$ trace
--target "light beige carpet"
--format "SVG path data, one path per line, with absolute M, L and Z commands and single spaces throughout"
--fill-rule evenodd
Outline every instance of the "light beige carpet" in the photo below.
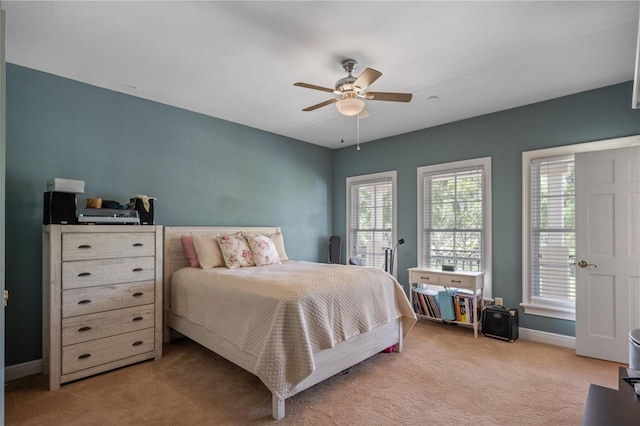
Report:
M 352 368 L 348 373 L 335 376 L 287 400 L 285 417 L 279 424 L 326 425 L 580 425 L 590 382 L 616 389 L 619 364 L 576 356 L 573 350 L 522 340 L 510 343 L 481 336 L 475 340 L 472 329 L 420 320 L 405 340 L 405 351 L 400 354 L 379 354 Z M 5 422 L 9 425 L 218 425 L 271 423 L 271 395 L 257 378 L 187 339 L 182 339 L 165 345 L 162 360 L 142 363 L 64 385 L 57 391 L 47 392 L 42 375 L 21 379 L 8 384 L 5 393 Z

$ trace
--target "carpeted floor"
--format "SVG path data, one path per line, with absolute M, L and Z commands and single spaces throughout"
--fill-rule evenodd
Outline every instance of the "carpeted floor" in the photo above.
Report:
M 590 382 L 616 389 L 618 364 L 576 356 L 573 350 L 522 340 L 510 343 L 481 336 L 476 340 L 470 328 L 420 320 L 405 340 L 405 351 L 400 354 L 380 354 L 287 400 L 285 418 L 278 424 L 328 425 L 580 425 Z M 42 375 L 9 382 L 5 391 L 5 421 L 7 425 L 222 425 L 271 423 L 271 395 L 257 378 L 187 339 L 180 339 L 165 346 L 162 360 L 142 363 L 64 385 L 60 390 L 48 392 Z

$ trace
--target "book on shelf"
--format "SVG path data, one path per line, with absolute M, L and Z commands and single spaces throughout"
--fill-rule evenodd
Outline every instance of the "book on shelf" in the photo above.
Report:
M 421 306 L 420 307 L 420 302 L 419 302 L 417 293 L 414 290 L 412 300 L 414 312 L 424 315 L 424 313 Z
M 438 292 L 432 289 L 432 293 L 428 299 L 436 318 L 442 318 L 441 313 L 439 306 L 439 299 Z
M 463 297 L 458 296 L 457 298 L 456 296 L 456 302 L 457 300 L 456 306 L 458 310 L 458 316 L 457 321 L 464 322 L 462 323 L 466 323 L 468 322 L 467 317 L 467 299 Z
M 455 301 L 456 313 L 456 320 L 460 322 L 467 323 L 473 323 L 475 319 L 475 314 L 476 298 L 472 292 L 459 292 L 454 297 Z
M 420 301 L 421 305 L 423 309 L 424 315 L 432 317 L 435 315 L 429 303 L 428 296 L 427 294 L 419 293 L 418 292 L 418 297 Z
M 434 318 L 441 318 L 439 309 L 437 303 L 437 291 L 423 287 L 413 287 L 414 304 L 417 309 L 416 311 L 426 316 Z
M 429 316 L 433 316 L 433 315 L 429 308 L 428 303 L 423 294 L 417 293 L 416 296 L 419 302 L 419 306 L 423 314 L 424 315 Z
M 454 290 L 443 290 L 438 292 L 439 306 L 442 320 L 450 320 L 448 321 L 456 320 L 456 316 L 454 304 L 454 296 L 457 292 Z

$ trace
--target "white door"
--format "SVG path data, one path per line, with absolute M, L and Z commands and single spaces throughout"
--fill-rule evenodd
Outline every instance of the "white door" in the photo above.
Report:
M 582 153 L 575 155 L 576 226 L 576 354 L 628 364 L 629 350 L 628 331 L 640 327 L 640 146 Z

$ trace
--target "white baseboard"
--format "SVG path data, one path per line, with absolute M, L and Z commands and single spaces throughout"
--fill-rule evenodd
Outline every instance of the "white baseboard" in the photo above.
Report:
M 536 330 L 524 328 L 519 328 L 519 337 L 523 339 L 549 344 L 566 348 L 575 349 L 575 337 L 568 336 Z
M 19 364 L 5 367 L 5 382 L 7 382 L 28 376 L 42 373 L 42 360 L 35 360 Z

